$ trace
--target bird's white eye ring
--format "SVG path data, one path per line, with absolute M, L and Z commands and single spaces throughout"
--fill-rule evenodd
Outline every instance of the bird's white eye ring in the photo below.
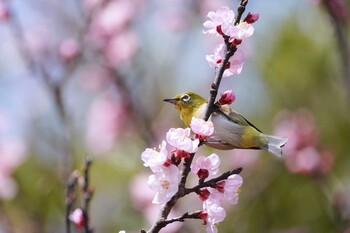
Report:
M 190 96 L 186 94 L 182 96 L 181 99 L 182 101 L 187 102 L 190 100 Z

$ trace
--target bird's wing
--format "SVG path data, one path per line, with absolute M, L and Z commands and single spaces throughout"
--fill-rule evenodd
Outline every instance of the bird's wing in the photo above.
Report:
M 229 114 L 227 114 L 219 110 L 221 112 L 226 116 L 232 121 L 236 123 L 237 124 L 248 126 L 250 126 L 256 129 L 257 131 L 262 133 L 262 131 L 260 130 L 254 125 L 243 116 L 237 112 L 231 109 L 230 110 Z

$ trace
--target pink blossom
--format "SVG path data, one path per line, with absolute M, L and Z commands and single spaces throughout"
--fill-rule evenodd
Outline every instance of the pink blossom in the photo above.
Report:
M 3 139 L 2 143 L 0 140 L 0 173 L 2 173 L 8 175 L 12 174 L 19 165 L 23 163 L 27 156 L 27 147 L 23 141 L 19 139 Z
M 178 191 L 178 185 L 181 178 L 180 172 L 177 166 L 173 165 L 168 166 L 170 167 L 164 167 L 159 171 L 150 176 L 148 180 L 148 184 L 151 189 L 152 190 L 156 192 L 155 196 L 152 202 L 152 203 L 157 204 L 163 204 L 170 200 L 173 195 Z
M 33 56 L 40 58 L 44 57 L 49 51 L 51 47 L 54 40 L 54 34 L 52 30 L 48 27 L 44 27 L 44 25 L 36 27 L 27 29 L 24 35 L 25 41 L 25 45 Z
M 275 135 L 282 135 L 288 137 L 288 142 L 283 149 L 285 154 L 294 154 L 294 152 L 306 146 L 315 146 L 317 142 L 318 135 L 314 121 L 313 115 L 309 110 L 305 109 L 300 109 L 295 112 L 291 112 L 287 110 L 280 112 L 277 116 L 277 122 L 275 130 Z
M 196 174 L 202 169 L 204 169 L 208 171 L 209 173 L 209 175 L 216 175 L 219 171 L 220 161 L 219 156 L 213 153 L 207 157 L 203 156 L 199 156 L 195 162 L 191 164 L 191 171 L 195 174 Z
M 123 31 L 123 33 L 117 35 L 112 37 L 104 51 L 108 62 L 112 65 L 119 66 L 123 65 L 129 61 L 135 55 L 138 50 L 138 38 L 136 34 L 132 31 L 128 30 L 129 31 Z
M 230 58 L 223 75 L 223 77 L 227 77 L 231 76 L 235 74 L 240 74 L 242 70 L 244 63 L 244 54 L 242 50 L 238 48 L 237 49 L 233 56 Z M 224 43 L 221 43 L 223 44 L 219 44 L 215 49 L 213 55 L 208 55 L 207 54 L 206 59 L 211 67 L 213 67 L 218 68 L 224 58 L 225 54 L 225 47 L 226 47 Z
M 232 205 L 236 205 L 238 203 L 239 195 L 240 190 L 243 183 L 243 181 L 242 177 L 236 174 L 229 176 L 228 179 L 217 182 L 215 188 L 208 188 L 208 189 L 210 193 L 208 200 L 209 199 L 220 202 L 224 201 Z
M 72 38 L 70 39 L 64 40 L 60 45 L 59 50 L 59 54 L 61 58 L 65 61 L 68 61 L 76 57 L 79 53 L 79 46 L 76 40 Z
M 202 137 L 205 138 L 212 135 L 214 131 L 214 126 L 212 122 L 210 120 L 206 121 L 202 119 L 194 117 L 193 116 L 190 125 L 191 128 L 194 133 L 202 138 Z
M 149 189 L 147 182 L 149 175 L 145 173 L 140 173 L 135 176 L 132 180 L 129 186 L 129 191 L 131 198 L 133 204 L 136 209 L 143 210 L 149 206 L 149 205 L 153 205 L 151 203 L 154 196 L 154 195 L 153 191 Z
M 320 162 L 320 156 L 317 150 L 313 147 L 306 147 L 295 153 L 296 154 L 286 156 L 286 164 L 288 168 L 289 169 L 293 172 L 306 174 L 311 173 L 317 169 Z
M 112 150 L 114 146 L 117 141 L 117 137 L 119 134 L 125 120 L 123 109 L 123 105 L 119 101 L 115 93 L 111 91 L 107 91 L 107 92 L 100 94 L 92 103 L 88 113 L 87 120 L 87 129 L 86 142 L 87 146 L 92 153 L 98 155 L 105 154 Z
M 0 4 L 0 22 L 3 21 L 7 20 L 9 17 L 9 10 L 7 4 L 5 2 L 1 1 Z
M 207 200 L 203 202 L 203 211 L 207 213 L 207 220 L 206 218 L 207 223 L 206 232 L 209 233 L 216 233 L 217 231 L 217 226 L 216 228 L 217 223 L 221 222 L 225 219 L 226 215 L 226 213 L 225 209 L 221 206 L 219 201 L 212 199 L 207 199 Z
M 225 202 L 226 200 L 229 204 L 234 205 L 238 203 L 239 195 L 240 190 L 243 183 L 243 180 L 241 176 L 239 175 L 236 174 L 229 176 L 225 183 L 224 190 L 224 194 Z
M 13 179 L 9 174 L 3 173 L 0 170 L 0 202 L 1 200 L 1 199 L 8 200 L 14 198 L 17 193 L 18 189 L 16 182 Z
M 184 128 L 180 128 L 174 129 L 176 128 L 171 128 L 166 134 L 166 138 L 169 144 L 175 147 L 176 149 L 185 151 L 189 153 L 193 153 L 197 151 L 199 143 L 199 139 L 192 140 L 190 137 L 190 128 L 182 129 Z
M 208 34 L 221 34 L 220 32 L 220 28 L 222 24 L 227 23 L 233 23 L 235 19 L 235 15 L 234 12 L 227 7 L 223 6 L 218 10 L 216 12 L 212 11 L 209 12 L 207 16 L 210 20 L 205 21 L 203 25 L 208 30 L 204 30 L 203 33 Z
M 223 93 L 222 92 L 220 98 L 218 102 L 219 102 L 219 104 L 223 105 L 228 104 L 232 104 L 235 100 L 236 97 L 235 96 L 232 90 L 228 90 Z
M 160 171 L 167 160 L 168 158 L 168 152 L 166 149 L 166 143 L 164 140 L 161 145 L 160 147 L 159 145 L 160 150 L 159 152 L 153 149 L 151 149 L 147 148 L 141 155 L 141 157 L 144 162 L 144 166 L 146 167 L 150 167 L 150 169 L 154 172 Z
M 284 149 L 285 155 L 285 163 L 287 167 L 291 172 L 309 175 L 324 175 L 330 171 L 334 163 L 334 156 L 332 152 L 326 149 L 323 149 L 319 144 L 318 134 L 317 131 L 312 114 L 307 109 L 300 109 L 295 112 L 283 111 L 278 116 L 278 121 L 276 129 L 276 134 L 288 136 L 289 142 Z
M 120 32 L 125 29 L 125 27 L 129 21 L 133 18 L 136 12 L 136 9 L 132 2 L 133 1 L 122 0 L 117 1 L 110 1 L 95 18 L 93 24 L 93 32 L 98 34 L 102 36 L 106 36 L 108 37 Z M 118 12 L 118 14 L 115 13 Z
M 81 208 L 78 208 L 74 210 L 69 216 L 69 220 L 73 222 L 78 229 L 82 229 L 84 225 L 84 221 L 83 212 Z
M 254 29 L 253 25 L 246 22 L 242 22 L 237 25 L 235 25 L 232 23 L 226 23 L 222 24 L 221 29 L 224 34 L 230 37 L 229 42 L 233 42 L 235 39 L 238 40 L 242 40 L 249 37 L 253 35 L 254 31 Z
M 106 87 L 111 86 L 114 81 L 114 79 L 113 75 L 110 70 L 104 68 L 97 65 L 90 65 L 83 68 L 82 73 L 79 74 L 77 78 L 80 86 L 90 91 L 100 91 L 105 89 Z

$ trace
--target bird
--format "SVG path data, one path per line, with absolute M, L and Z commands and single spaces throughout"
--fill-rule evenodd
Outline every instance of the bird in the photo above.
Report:
M 221 150 L 242 149 L 256 149 L 268 151 L 278 157 L 282 157 L 282 147 L 286 144 L 288 140 L 286 137 L 282 137 L 265 134 L 244 117 L 244 116 L 230 108 L 227 104 L 222 105 L 215 103 L 214 109 L 209 118 L 212 122 L 214 126 L 214 130 L 213 134 L 205 139 L 204 144 L 213 148 Z M 193 92 L 186 92 L 169 99 L 164 99 L 163 101 L 173 104 L 178 112 L 182 121 L 184 122 L 186 126 L 190 126 L 192 117 L 203 118 L 205 114 L 208 104 L 203 97 Z

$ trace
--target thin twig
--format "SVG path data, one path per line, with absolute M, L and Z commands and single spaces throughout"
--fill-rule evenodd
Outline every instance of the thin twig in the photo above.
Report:
M 65 221 L 66 233 L 70 233 L 72 231 L 70 230 L 71 222 L 69 216 L 71 212 L 73 204 L 76 199 L 75 187 L 78 179 L 77 173 L 76 171 L 72 173 L 68 179 L 66 186 L 66 192 L 65 211 Z
M 189 213 L 187 212 L 181 216 L 177 217 L 167 220 L 164 221 L 164 222 L 166 225 L 174 222 L 183 222 L 187 219 L 200 219 L 200 214 L 203 212 L 201 211 L 196 211 L 192 213 Z
M 329 1 L 323 1 L 323 5 L 324 5 L 327 11 L 334 26 L 335 33 L 336 37 L 343 68 L 343 78 L 346 86 L 346 90 L 348 98 L 349 102 L 350 100 L 350 47 L 349 40 L 347 37 L 347 32 L 345 27 L 348 24 L 344 24 L 341 20 L 335 13 L 330 5 Z
M 187 188 L 185 191 L 185 195 L 195 192 L 197 193 L 201 188 L 210 187 L 215 187 L 215 184 L 220 181 L 227 179 L 230 176 L 236 174 L 240 174 L 242 170 L 242 168 L 237 168 L 237 169 L 223 173 L 223 174 L 217 177 L 204 182 L 199 184 L 192 188 Z
M 215 100 L 217 96 L 218 91 L 223 75 L 228 63 L 230 58 L 233 56 L 237 49 L 238 48 L 230 43 L 229 42 L 229 37 L 224 35 L 224 40 L 226 45 L 226 49 L 225 56 L 220 65 L 218 69 L 216 74 L 215 79 L 211 86 L 210 95 L 208 99 L 208 105 L 204 116 L 204 120 L 208 120 L 211 114 L 214 110 L 214 106 Z M 246 5 L 248 4 L 248 0 L 241 0 L 238 10 L 237 16 L 234 24 L 237 25 L 240 21 L 245 10 Z
M 91 230 L 89 226 L 89 206 L 92 195 L 92 191 L 90 190 L 89 183 L 89 171 L 91 166 L 92 160 L 90 159 L 86 159 L 84 169 L 84 176 L 83 191 L 83 198 L 82 209 L 84 221 L 84 227 L 85 233 L 91 233 Z

